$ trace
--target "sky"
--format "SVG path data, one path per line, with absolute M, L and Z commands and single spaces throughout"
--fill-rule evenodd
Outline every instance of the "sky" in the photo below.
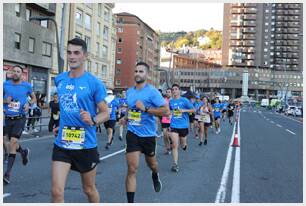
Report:
M 197 2 L 189 3 L 136 3 L 115 3 L 115 8 L 113 9 L 113 13 L 126 12 L 133 14 L 137 16 L 143 21 L 148 24 L 151 28 L 155 30 L 159 30 L 163 32 L 191 31 L 195 31 L 200 29 L 204 29 L 209 30 L 212 26 L 214 29 L 221 30 L 223 29 L 223 3 L 195 3 Z

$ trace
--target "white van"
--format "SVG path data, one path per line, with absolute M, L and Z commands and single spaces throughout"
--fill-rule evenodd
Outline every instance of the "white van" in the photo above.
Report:
M 262 99 L 261 101 L 261 105 L 262 107 L 266 107 L 269 106 L 269 99 Z

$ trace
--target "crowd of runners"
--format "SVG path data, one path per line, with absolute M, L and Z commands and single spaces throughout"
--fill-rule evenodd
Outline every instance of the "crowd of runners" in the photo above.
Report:
M 87 196 L 89 202 L 100 202 L 100 196 L 95 185 L 96 179 L 96 167 L 99 162 L 99 155 L 97 147 L 97 133 L 102 131 L 101 124 L 105 127 L 107 134 L 107 143 L 104 149 L 110 149 L 114 139 L 115 125 L 119 124 L 118 136 L 120 141 L 126 140 L 126 149 L 127 173 L 125 181 L 127 201 L 133 203 L 136 190 L 136 178 L 140 155 L 144 154 L 147 165 L 151 170 L 152 180 L 155 192 L 160 192 L 162 188 L 156 156 L 156 138 L 161 132 L 164 144 L 164 155 L 172 155 L 173 163 L 168 169 L 176 173 L 179 172 L 179 153 L 188 151 L 188 145 L 187 136 L 194 136 L 200 147 L 209 145 L 209 130 L 214 130 L 216 134 L 220 134 L 223 122 L 232 125 L 233 121 L 234 110 L 237 105 L 231 100 L 221 102 L 217 96 L 207 96 L 196 94 L 183 97 L 180 85 L 174 84 L 165 91 L 160 91 L 146 81 L 150 68 L 145 62 L 138 62 L 135 67 L 134 74 L 135 85 L 115 96 L 111 90 L 107 90 L 104 84 L 83 68 L 87 57 L 87 45 L 83 40 L 76 38 L 68 41 L 67 48 L 69 71 L 59 74 L 55 79 L 55 84 L 57 88 L 56 100 L 59 104 L 59 123 L 52 128 L 55 136 L 52 158 L 51 190 L 52 202 L 64 202 L 64 191 L 66 180 L 71 169 L 81 174 L 83 191 Z M 12 69 L 12 79 L 3 83 L 3 106 L 5 118 L 4 125 L 4 144 L 8 159 L 3 178 L 4 184 L 9 184 L 11 180 L 11 171 L 13 167 L 17 151 L 21 156 L 23 165 L 28 165 L 30 148 L 22 148 L 18 142 L 25 127 L 25 114 L 29 108 L 36 100 L 31 85 L 21 79 L 23 68 L 15 65 Z M 31 98 L 30 102 L 26 99 Z M 125 137 L 123 131 L 126 131 Z

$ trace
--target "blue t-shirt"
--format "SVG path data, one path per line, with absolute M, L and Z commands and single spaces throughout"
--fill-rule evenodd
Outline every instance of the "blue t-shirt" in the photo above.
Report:
M 127 103 L 128 105 L 127 100 L 126 98 L 120 98 L 119 100 L 119 104 L 120 106 L 118 107 L 121 107 L 121 114 L 125 115 L 127 111 Z
M 69 77 L 69 72 L 65 72 L 58 75 L 55 79 L 55 84 L 57 88 L 60 110 L 60 122 L 58 135 L 54 142 L 57 146 L 68 149 L 85 149 L 97 147 L 96 130 L 96 126 L 91 126 L 82 121 L 80 113 L 82 109 L 90 113 L 92 117 L 96 116 L 97 104 L 105 100 L 106 94 L 106 89 L 103 83 L 91 74 L 86 72 L 81 76 L 77 78 L 73 78 Z
M 181 97 L 177 99 L 172 98 L 169 102 L 169 106 L 172 114 L 171 119 L 170 127 L 173 128 L 181 129 L 185 128 L 189 128 L 189 114 L 186 112 L 181 113 L 179 110 L 182 109 L 194 109 L 194 108 L 192 104 L 188 99 L 184 97 Z
M 203 102 L 202 101 L 198 102 L 199 101 L 195 101 L 193 104 L 194 108 L 196 109 L 196 113 L 199 113 L 199 109 L 203 104 Z
M 217 103 L 213 104 L 214 113 L 214 117 L 220 117 L 221 115 L 221 110 L 223 107 L 224 106 L 220 103 Z
M 228 102 L 224 102 L 222 103 L 223 109 L 223 110 L 227 110 L 227 108 L 229 104 Z
M 110 120 L 116 120 L 116 113 L 118 109 L 119 105 L 118 99 L 116 98 L 114 99 L 109 103 L 108 104 L 108 108 L 110 115 Z
M 5 115 L 8 116 L 14 116 L 25 115 L 24 107 L 27 102 L 27 99 L 29 95 L 33 92 L 31 84 L 27 82 L 23 81 L 19 84 L 14 84 L 12 80 L 8 80 L 3 83 L 3 90 L 4 94 L 3 98 L 6 99 L 10 96 L 12 97 L 11 103 L 9 104 L 4 104 Z
M 135 86 L 130 88 L 127 92 L 128 114 L 128 131 L 133 133 L 140 137 L 153 137 L 157 136 L 156 129 L 156 124 L 154 115 L 136 109 L 136 104 L 137 100 L 141 101 L 145 107 L 154 108 L 158 108 L 162 106 L 166 105 L 166 102 L 157 89 L 153 85 L 147 84 L 142 88 L 137 90 Z

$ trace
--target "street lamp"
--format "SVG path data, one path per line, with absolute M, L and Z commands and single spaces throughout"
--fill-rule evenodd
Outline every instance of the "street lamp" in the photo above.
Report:
M 37 20 L 41 21 L 45 20 L 49 20 L 54 23 L 56 31 L 57 50 L 58 64 L 58 69 L 59 73 L 63 73 L 64 61 L 60 53 L 59 41 L 58 32 L 57 24 L 55 20 L 53 18 L 44 16 L 34 16 L 29 18 L 30 22 L 32 20 Z

